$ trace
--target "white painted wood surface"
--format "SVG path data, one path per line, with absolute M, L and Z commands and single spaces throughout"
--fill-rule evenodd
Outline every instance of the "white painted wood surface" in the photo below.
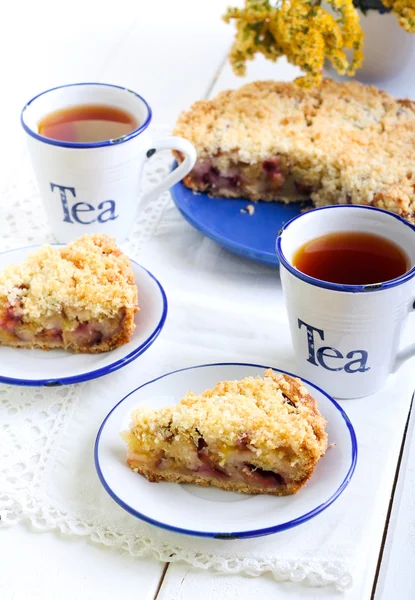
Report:
M 413 407 L 409 423 L 394 498 L 393 505 L 389 521 L 379 576 L 376 588 L 375 600 L 413 600 L 415 596 L 415 412 Z
M 129 555 L 111 551 L 103 545 L 94 545 L 77 536 L 71 537 L 53 532 L 31 532 L 23 525 L 18 525 L 0 531 L 0 563 L 1 567 L 0 588 L 0 599 L 6 600 L 87 600 L 129 598 L 140 600 L 154 600 L 164 568 L 163 563 L 150 559 L 136 559 Z
M 290 583 L 276 583 L 272 576 L 265 575 L 258 578 L 247 577 L 239 575 L 226 575 L 222 573 L 213 573 L 209 571 L 202 571 L 191 568 L 185 565 L 174 564 L 169 566 L 156 600 L 250 600 L 254 599 L 261 600 L 318 600 L 322 599 L 345 600 L 350 598 L 348 593 L 335 592 L 330 588 L 309 588 Z
M 242 82 L 232 74 L 229 65 L 225 65 L 220 76 L 214 81 L 232 38 L 232 30 L 219 20 L 228 0 L 212 0 L 202 3 L 191 0 L 156 0 L 119 0 L 111 4 L 96 0 L 74 0 L 66 6 L 49 0 L 26 1 L 9 4 L 0 8 L 0 51 L 2 58 L 2 131 L 0 185 L 4 185 L 18 175 L 18 160 L 25 147 L 19 121 L 20 108 L 31 96 L 49 87 L 69 82 L 95 80 L 130 86 L 150 101 L 156 123 L 173 123 L 179 111 L 198 98 L 204 97 L 214 82 L 212 95 L 225 88 L 239 86 Z M 337 594 L 330 589 L 310 589 L 290 584 L 276 584 L 271 577 L 251 578 L 196 570 L 180 564 L 170 565 L 164 575 L 164 564 L 153 560 L 135 559 L 101 546 L 95 546 L 78 537 L 71 538 L 53 533 L 35 533 L 22 526 L 0 531 L 0 598 L 6 600 L 90 599 L 132 596 L 140 600 L 150 600 L 157 596 L 160 600 L 229 599 L 247 600 L 254 596 L 261 599 L 336 598 L 369 600 L 377 561 L 376 550 L 371 565 L 364 565 L 357 576 L 354 589 L 344 594 Z M 415 471 L 415 442 L 412 424 L 408 433 L 376 594 L 376 600 L 410 600 L 415 598 L 415 526 L 414 507 Z M 249 66 L 247 80 L 270 78 L 291 79 L 296 70 L 282 61 L 277 67 L 260 59 Z M 159 592 L 158 588 L 163 574 L 164 578 Z M 379 528 L 379 540 L 384 532 Z

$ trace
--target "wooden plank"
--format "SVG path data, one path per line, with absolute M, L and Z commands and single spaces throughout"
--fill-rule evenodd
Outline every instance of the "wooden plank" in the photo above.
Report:
M 415 556 L 415 425 L 415 411 L 413 406 L 410 416 L 404 448 L 389 521 L 381 566 L 374 596 L 375 600 L 390 600 L 395 597 L 401 600 L 412 600 L 415 596 L 415 578 L 414 574 Z
M 147 99 L 153 110 L 153 123 L 173 125 L 179 113 L 193 102 L 205 96 L 229 48 L 234 33 L 220 18 L 228 3 L 223 0 L 211 0 L 203 5 L 203 19 L 199 3 L 189 0 L 182 0 L 178 3 L 165 2 L 149 3 L 146 9 L 145 30 L 139 20 L 131 30 L 118 51 L 113 56 L 102 75 L 103 80 L 131 87 Z
M 256 578 L 199 570 L 180 563 L 170 564 L 156 600 L 193 600 L 197 597 L 201 600 L 251 600 L 255 598 L 262 600 L 319 600 L 323 599 L 340 600 L 364 600 L 361 596 L 354 595 L 351 591 L 343 593 L 336 592 L 331 588 L 312 588 L 290 583 L 277 582 L 269 575 L 264 575 Z
M 51 532 L 33 534 L 22 525 L 1 530 L 0 545 L 0 562 L 2 566 L 0 584 L 0 599 L 5 600 L 93 600 L 109 598 L 136 598 L 140 600 L 154 600 L 164 567 L 163 563 L 150 559 L 136 558 L 101 545 L 88 543 L 85 538 L 64 536 Z

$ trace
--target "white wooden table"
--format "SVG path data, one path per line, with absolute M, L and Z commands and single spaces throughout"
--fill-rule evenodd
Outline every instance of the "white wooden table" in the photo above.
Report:
M 142 94 L 152 105 L 155 123 L 174 123 L 179 111 L 195 100 L 215 93 L 220 89 L 241 85 L 242 81 L 233 76 L 225 60 L 232 38 L 232 29 L 220 21 L 228 0 L 210 0 L 204 3 L 193 0 L 134 0 L 119 0 L 110 4 L 102 0 L 75 0 L 67 4 L 43 0 L 2 4 L 0 21 L 1 91 L 1 156 L 0 185 L 7 185 L 24 147 L 19 121 L 20 110 L 25 101 L 40 91 L 60 84 L 79 81 L 104 81 L 128 86 Z M 165 564 L 152 560 L 136 559 L 90 543 L 82 538 L 31 532 L 24 524 L 0 531 L 0 596 L 1 600 L 40 599 L 82 599 L 133 597 L 139 600 L 247 599 L 340 598 L 331 588 L 309 589 L 291 584 L 278 584 L 270 577 L 252 578 L 201 571 L 179 564 Z M 408 600 L 415 598 L 415 457 L 414 418 L 409 416 L 408 425 L 395 485 L 391 490 L 390 514 L 379 526 L 379 542 L 374 543 L 371 564 L 361 566 L 352 589 L 342 596 L 347 599 Z M 291 79 L 294 71 L 282 62 L 277 66 L 257 60 L 249 71 L 249 79 Z

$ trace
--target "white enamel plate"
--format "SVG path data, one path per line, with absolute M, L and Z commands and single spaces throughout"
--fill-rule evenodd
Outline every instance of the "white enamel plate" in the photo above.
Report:
M 130 342 L 112 351 L 98 354 L 76 354 L 62 349 L 48 350 L 10 348 L 0 345 L 0 382 L 16 385 L 41 386 L 51 386 L 76 383 L 105 375 L 126 365 L 147 350 L 155 340 L 162 329 L 167 315 L 167 301 L 165 293 L 161 285 L 153 275 L 132 260 L 132 266 L 138 290 L 140 309 L 135 317 L 136 327 Z M 38 247 L 31 247 L 17 249 L 0 254 L 0 270 L 10 264 L 25 260 L 28 254 L 34 252 Z
M 266 367 L 258 365 L 224 363 L 200 366 L 173 372 L 147 383 L 133 391 L 117 404 L 104 421 L 98 433 L 95 448 L 95 462 L 98 475 L 105 489 L 118 504 L 131 514 L 149 523 L 178 533 L 223 539 L 247 538 L 275 533 L 298 525 L 314 517 L 324 510 L 343 492 L 353 475 L 357 458 L 357 443 L 353 427 L 341 407 L 327 394 L 307 381 L 308 389 L 318 402 L 320 411 L 328 421 L 327 429 L 331 446 L 318 464 L 309 483 L 295 495 L 282 497 L 262 495 L 253 496 L 187 484 L 176 484 L 164 482 L 152 483 L 129 469 L 126 464 L 126 447 L 120 436 L 120 432 L 128 428 L 132 411 L 140 404 L 154 408 L 176 403 L 190 390 L 198 393 L 213 386 L 220 380 L 230 380 L 263 374 Z

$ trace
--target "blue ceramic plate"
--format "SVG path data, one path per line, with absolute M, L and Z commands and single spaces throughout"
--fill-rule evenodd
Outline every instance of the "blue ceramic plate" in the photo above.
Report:
M 196 393 L 212 387 L 219 381 L 238 379 L 262 374 L 267 367 L 259 365 L 236 363 L 220 363 L 187 368 L 169 373 L 138 387 L 121 400 L 106 417 L 98 433 L 95 446 L 95 464 L 101 483 L 113 499 L 125 510 L 138 518 L 161 528 L 184 534 L 221 539 L 249 538 L 277 533 L 301 524 L 315 517 L 333 503 L 347 487 L 355 469 L 357 458 L 357 442 L 353 427 L 344 411 L 329 395 L 309 382 L 305 382 L 328 423 L 326 428 L 330 445 L 334 443 L 318 463 L 310 480 L 297 494 L 291 496 L 249 495 L 226 491 L 211 487 L 206 488 L 189 484 L 151 483 L 128 468 L 126 464 L 126 446 L 120 436 L 120 432 L 129 428 L 132 413 L 139 405 L 155 409 L 177 403 L 190 389 Z
M 254 203 L 245 199 L 234 199 L 212 198 L 205 194 L 193 192 L 182 184 L 178 182 L 171 190 L 174 201 L 177 207 L 186 220 L 199 231 L 229 251 L 253 260 L 272 266 L 278 266 L 279 262 L 276 255 L 275 248 L 276 237 L 283 225 L 302 211 L 308 205 L 303 202 L 288 204 L 273 202 L 258 202 Z M 244 211 L 248 204 L 253 204 L 255 210 L 252 215 Z

